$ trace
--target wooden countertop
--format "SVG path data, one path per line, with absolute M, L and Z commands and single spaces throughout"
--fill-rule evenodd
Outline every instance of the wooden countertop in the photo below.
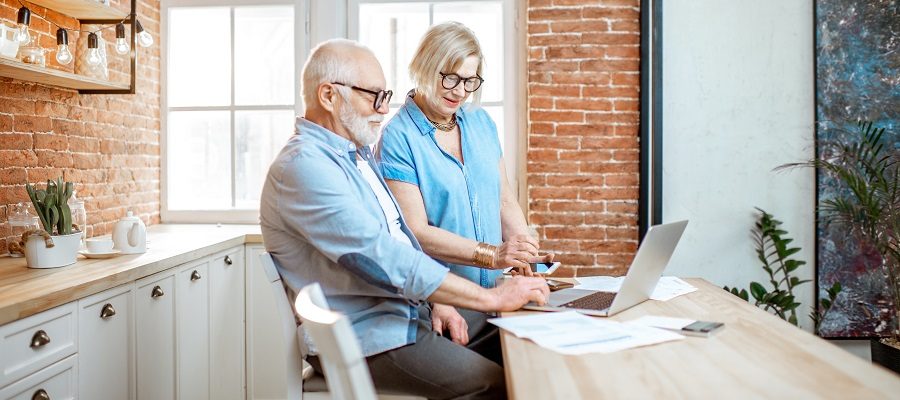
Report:
M 108 259 L 86 259 L 80 255 L 77 263 L 65 267 L 49 269 L 28 269 L 24 258 L 0 257 L 0 325 L 26 317 L 40 312 L 153 274 L 245 243 L 263 243 L 259 225 L 180 225 L 162 224 L 149 226 L 147 236 L 149 241 L 147 252 L 142 254 L 124 255 Z
M 793 326 L 702 279 L 684 278 L 700 290 L 665 302 L 647 301 L 610 318 L 617 321 L 627 321 L 646 315 L 667 316 L 724 322 L 725 330 L 709 338 L 688 337 L 682 340 L 610 353 L 569 356 L 556 353 L 502 330 L 501 337 L 510 399 L 618 399 L 622 398 L 719 399 L 802 399 L 806 398 L 875 399 L 900 398 L 900 377 L 881 367 L 867 362 L 818 337 Z M 502 316 L 522 315 L 528 312 L 512 312 Z

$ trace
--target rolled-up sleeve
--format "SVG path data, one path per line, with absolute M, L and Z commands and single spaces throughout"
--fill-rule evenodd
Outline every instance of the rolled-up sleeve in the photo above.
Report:
M 270 174 L 271 183 L 277 190 L 278 210 L 286 228 L 304 237 L 323 254 L 331 260 L 373 286 L 383 289 L 386 295 L 400 296 L 416 302 L 425 301 L 440 285 L 449 270 L 411 246 L 393 239 L 382 223 L 364 208 L 360 200 L 351 189 L 352 183 L 344 170 L 331 159 L 319 153 L 301 153 L 285 164 L 281 174 Z
M 387 126 L 384 130 L 381 141 L 378 147 L 376 157 L 382 173 L 385 179 L 395 180 L 413 184 L 418 186 L 419 182 L 410 146 L 406 139 L 402 133 Z

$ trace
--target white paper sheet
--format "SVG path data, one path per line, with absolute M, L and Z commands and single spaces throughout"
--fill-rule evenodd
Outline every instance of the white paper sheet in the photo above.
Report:
M 615 321 L 590 317 L 573 311 L 534 314 L 518 317 L 496 318 L 487 321 L 521 338 L 529 339 L 540 346 L 562 354 L 572 355 L 592 353 L 606 353 L 673 340 L 683 339 L 683 336 L 664 330 L 637 325 L 619 323 Z
M 677 277 L 669 276 L 662 276 L 659 281 L 650 298 L 653 300 L 663 301 L 667 301 L 679 296 L 696 291 L 698 289 Z M 618 292 L 625 277 L 594 276 L 596 277 L 584 277 L 576 278 L 579 284 L 575 288 L 579 289 L 594 290 L 610 292 Z

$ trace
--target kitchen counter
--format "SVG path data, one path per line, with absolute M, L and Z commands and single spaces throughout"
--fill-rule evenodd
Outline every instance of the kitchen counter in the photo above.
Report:
M 25 258 L 0 257 L 0 325 L 20 319 L 40 312 L 165 270 L 236 246 L 263 243 L 259 225 L 200 225 L 163 224 L 147 227 L 148 247 L 146 254 L 122 255 L 108 259 L 87 259 L 79 255 L 78 262 L 69 266 L 50 269 L 27 269 Z

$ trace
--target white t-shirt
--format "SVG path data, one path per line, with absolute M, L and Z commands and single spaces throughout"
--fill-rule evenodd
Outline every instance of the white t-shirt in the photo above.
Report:
M 357 166 L 363 176 L 369 184 L 377 198 L 388 222 L 390 232 L 392 237 L 402 242 L 412 246 L 410 239 L 401 229 L 400 214 L 390 196 L 376 174 L 366 160 L 357 160 Z

